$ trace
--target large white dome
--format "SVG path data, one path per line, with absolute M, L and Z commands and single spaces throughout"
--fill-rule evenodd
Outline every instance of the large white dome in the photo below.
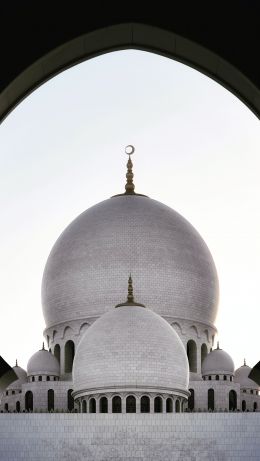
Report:
M 176 390 L 187 394 L 188 388 L 189 365 L 185 349 L 176 332 L 164 319 L 147 308 L 134 306 L 124 306 L 116 308 L 112 308 L 92 325 L 83 336 L 77 348 L 73 366 L 74 392 L 82 392 L 95 389 L 99 391 L 110 388 L 124 389 L 128 388 L 161 389 L 170 392 Z
M 121 294 L 124 290 L 126 275 L 131 272 L 134 276 L 136 297 L 156 312 L 165 317 L 177 317 L 212 324 L 216 317 L 218 297 L 218 280 L 214 263 L 206 244 L 193 226 L 175 211 L 161 203 L 144 196 L 136 195 L 123 195 L 113 197 L 94 206 L 84 212 L 67 227 L 55 244 L 46 263 L 42 285 L 42 299 L 44 316 L 47 328 L 71 320 L 99 316 L 108 310 L 109 306 L 114 305 L 121 299 Z

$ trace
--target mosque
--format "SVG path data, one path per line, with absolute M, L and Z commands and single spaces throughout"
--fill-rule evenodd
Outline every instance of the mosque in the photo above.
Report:
M 132 158 L 133 146 L 126 146 L 128 156 L 125 192 L 114 196 L 86 210 L 65 229 L 52 248 L 45 267 L 42 283 L 42 304 L 46 327 L 44 331 L 45 344 L 29 359 L 26 371 L 17 364 L 13 368 L 18 377 L 5 391 L 1 397 L 0 409 L 2 413 L 95 413 L 97 418 L 104 418 L 104 413 L 181 413 L 258 412 L 260 407 L 259 385 L 248 377 L 251 369 L 246 363 L 236 370 L 231 356 L 216 343 L 215 321 L 218 303 L 218 278 L 213 259 L 207 246 L 200 235 L 187 220 L 168 206 L 135 191 Z

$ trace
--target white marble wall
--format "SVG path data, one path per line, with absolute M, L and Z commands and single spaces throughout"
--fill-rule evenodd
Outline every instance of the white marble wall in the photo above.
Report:
M 107 460 L 120 461 L 124 460 L 139 461 L 205 461 L 259 461 L 260 445 L 259 433 L 260 429 L 260 413 L 221 413 L 211 414 L 202 413 L 198 414 L 137 414 L 110 414 L 100 415 L 78 414 L 0 414 L 0 461 L 45 461 L 49 460 L 64 461 L 102 461 Z

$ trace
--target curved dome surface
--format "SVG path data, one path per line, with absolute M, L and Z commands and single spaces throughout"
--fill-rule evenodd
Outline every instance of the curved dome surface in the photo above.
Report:
M 218 294 L 218 279 L 213 259 L 205 243 L 194 227 L 175 211 L 161 203 L 144 196 L 132 195 L 124 195 L 110 198 L 88 209 L 73 221 L 64 231 L 55 244 L 48 258 L 44 272 L 42 284 L 42 297 L 43 311 L 47 328 L 67 321 L 101 315 L 120 300 L 125 284 L 125 278 L 131 271 L 135 280 L 135 292 L 138 299 L 160 315 L 195 320 L 210 324 L 214 322 L 217 310 Z
M 259 387 L 257 383 L 249 378 L 248 376 L 251 371 L 251 367 L 248 366 L 244 364 L 235 371 L 234 381 L 240 384 L 241 388 L 248 388 L 257 390 Z
M 187 392 L 188 384 L 189 367 L 185 349 L 176 332 L 164 319 L 147 308 L 131 306 L 125 306 L 112 309 L 94 322 L 81 339 L 76 351 L 73 368 L 74 391 L 78 392 L 93 389 L 136 387 L 140 388 L 175 389 Z
M 48 351 L 43 349 L 36 352 L 29 360 L 27 366 L 27 370 L 28 376 L 33 375 L 46 375 L 59 376 L 59 370 L 60 368 L 59 363 L 56 357 Z
M 7 390 L 12 390 L 21 389 L 22 384 L 26 383 L 27 381 L 27 375 L 26 371 L 22 368 L 19 366 L 17 365 L 13 367 L 13 369 L 15 372 L 18 378 L 18 379 L 11 383 L 6 389 Z
M 205 358 L 202 363 L 202 375 L 213 374 L 234 374 L 234 363 L 232 357 L 228 353 L 221 349 L 218 348 L 211 351 Z

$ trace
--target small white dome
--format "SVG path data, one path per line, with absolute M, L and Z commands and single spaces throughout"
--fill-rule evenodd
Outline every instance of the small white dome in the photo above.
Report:
M 18 379 L 12 382 L 6 389 L 7 390 L 20 390 L 23 383 L 24 385 L 27 381 L 27 374 L 25 370 L 19 366 L 17 365 L 16 364 L 13 368 L 13 369 L 16 374 L 18 378 Z
M 60 372 L 59 371 L 60 367 L 57 358 L 47 350 L 43 349 L 38 351 L 30 358 L 28 362 L 27 369 L 28 376 L 35 375 L 44 375 L 59 376 Z
M 233 360 L 229 354 L 223 350 L 219 348 L 211 351 L 205 358 L 202 363 L 202 375 L 219 374 L 229 374 L 234 375 L 234 364 Z
M 187 396 L 189 367 L 185 349 L 176 332 L 164 319 L 149 309 L 142 307 L 125 305 L 111 310 L 98 319 L 86 332 L 78 345 L 74 361 L 73 372 L 74 389 L 76 393 L 94 389 L 100 391 L 104 389 L 113 388 L 165 389 L 165 392 L 181 391 Z
M 259 387 L 257 383 L 256 383 L 248 377 L 248 376 L 251 371 L 251 367 L 250 367 L 245 364 L 243 365 L 235 371 L 234 381 L 240 384 L 241 388 L 246 388 L 258 390 Z

